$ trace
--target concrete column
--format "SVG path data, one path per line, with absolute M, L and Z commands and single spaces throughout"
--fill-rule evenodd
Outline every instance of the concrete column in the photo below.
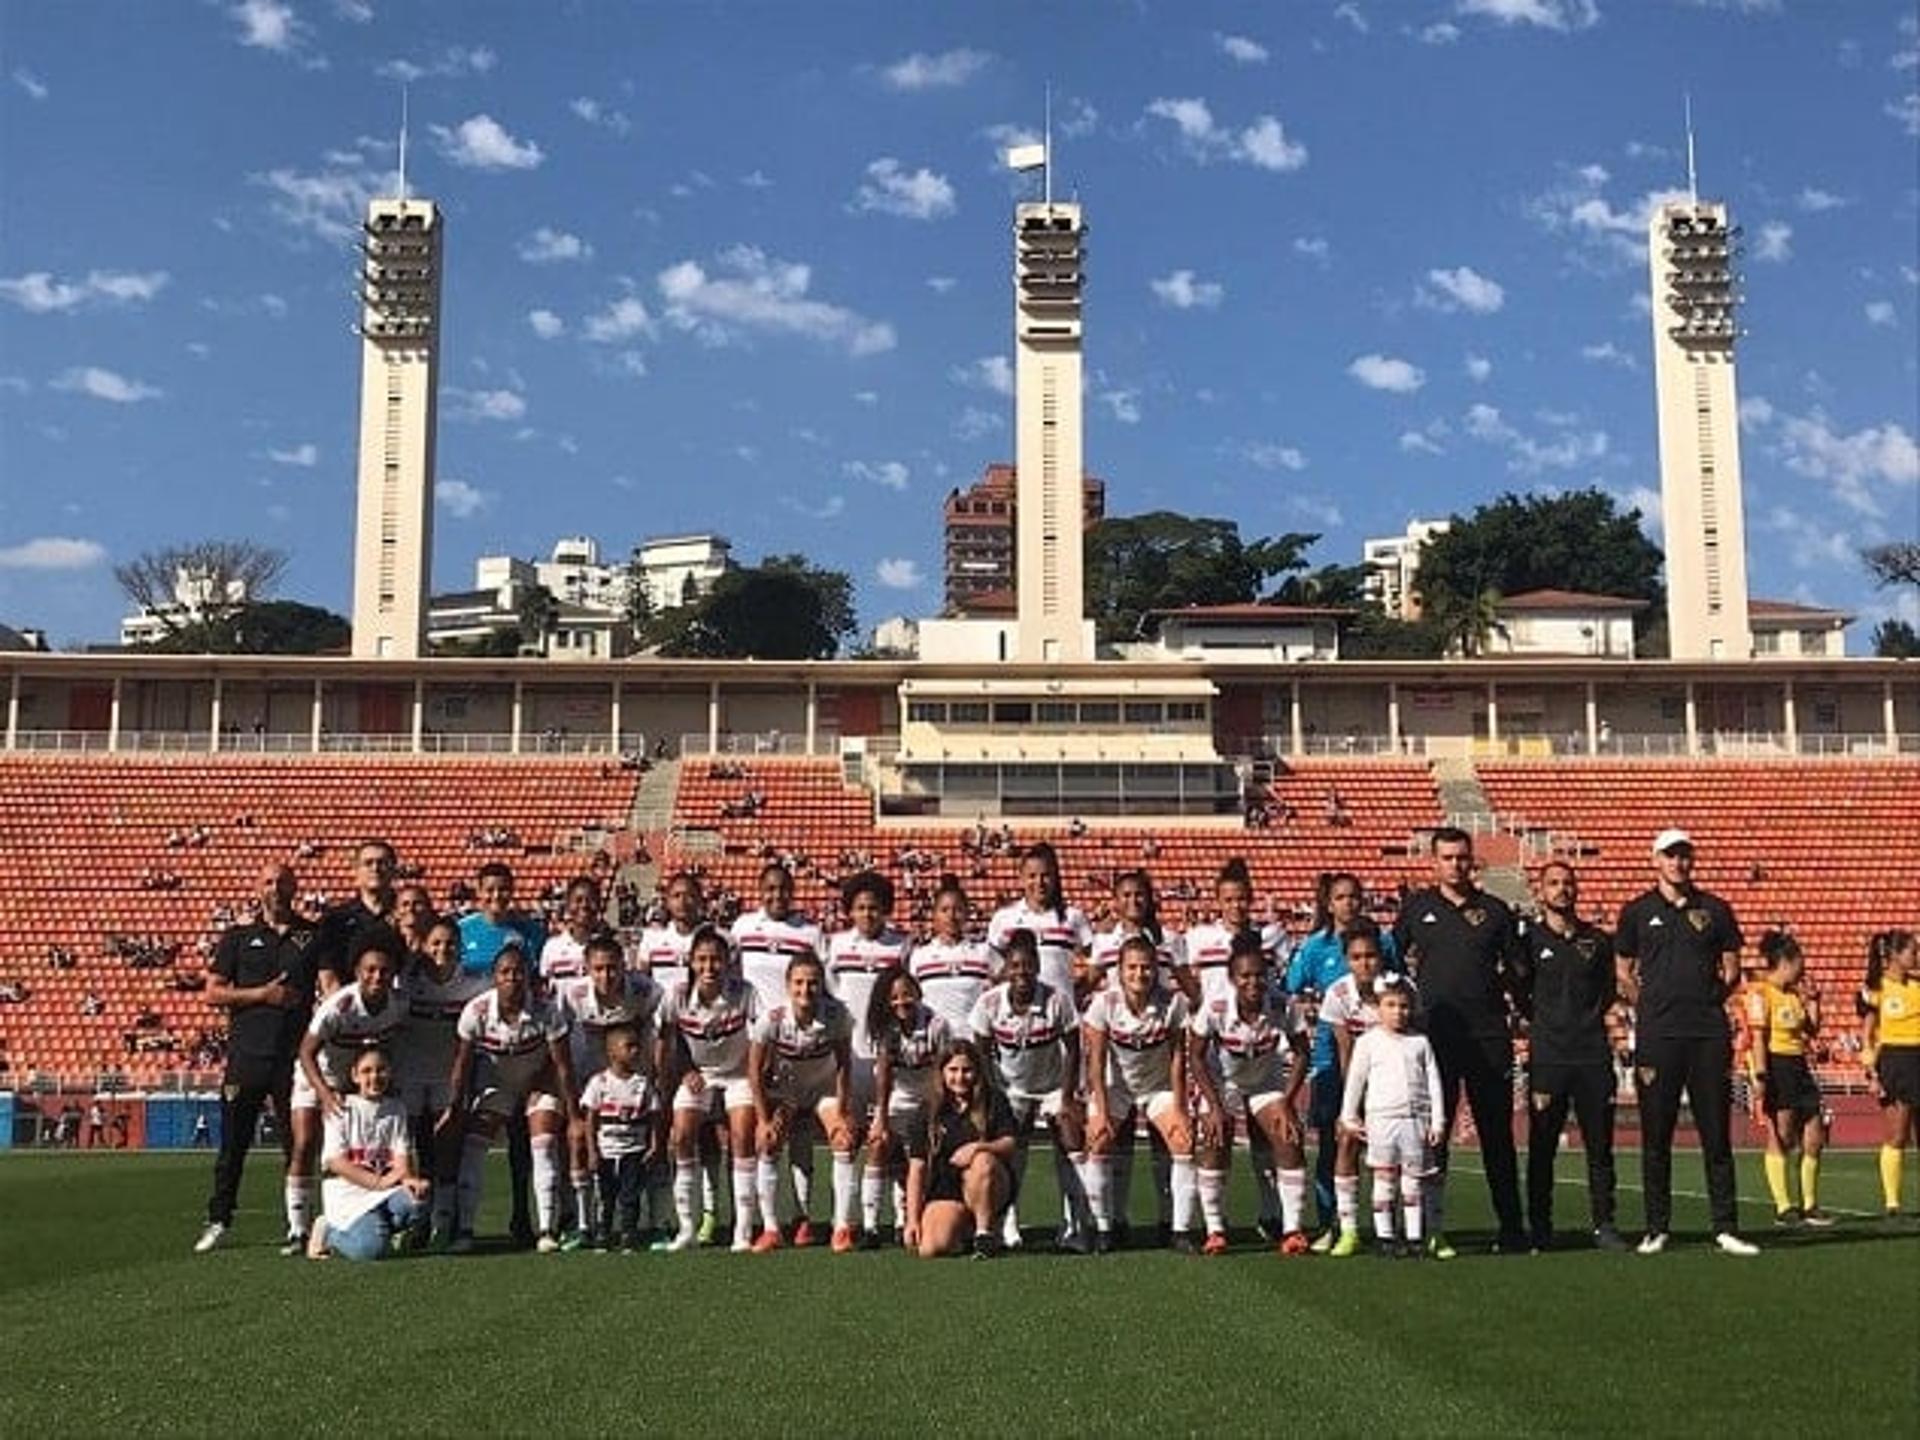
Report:
M 1883 683 L 1883 716 L 1886 742 L 1890 754 L 1898 754 L 1898 743 L 1897 716 L 1894 685 L 1890 679 Z M 18 677 L 16 673 L 15 683 L 17 695 Z
M 118 750 L 121 726 L 122 710 L 123 680 L 119 677 L 115 677 L 112 686 L 107 748 L 110 753 Z
M 1296 757 L 1305 754 L 1304 737 L 1304 729 L 1300 681 L 1296 677 L 1290 683 L 1290 735 L 1291 753 Z
M 1696 756 L 1700 753 L 1695 682 L 1689 681 L 1686 686 L 1685 695 L 1685 725 L 1687 752 L 1689 756 Z
M 425 691 L 424 677 L 416 677 L 413 688 L 411 711 L 411 749 L 414 754 L 424 753 L 424 727 Z
M 1599 735 L 1596 685 L 1590 680 L 1585 687 L 1585 717 L 1588 754 L 1593 755 L 1598 753 Z
M 1798 735 L 1796 698 L 1794 683 L 1789 679 L 1783 683 L 1782 711 L 1785 736 L 1789 753 L 1798 754 Z
M 1490 746 L 1496 746 L 1499 739 L 1499 728 L 1497 684 L 1489 680 L 1487 687 L 1486 707 L 1487 719 L 1487 738 Z
M 1397 682 L 1389 682 L 1387 696 L 1387 714 L 1390 745 L 1394 753 L 1398 754 L 1401 749 L 1401 715 Z
M 610 706 L 610 753 L 617 757 L 621 753 L 622 747 L 623 718 L 622 711 L 622 682 L 616 678 L 612 686 Z
M 813 755 L 816 738 L 818 709 L 817 696 L 817 682 L 810 677 L 807 684 L 805 722 L 805 734 L 806 752 L 809 757 Z
M 16 668 L 10 675 L 5 742 L 5 749 L 11 751 L 17 748 L 21 691 L 21 680 L 20 673 Z M 1891 701 L 1891 688 L 1889 687 L 1889 705 Z
M 216 753 L 221 749 L 221 733 L 223 714 L 223 675 L 216 673 L 213 680 L 210 708 L 210 724 L 209 753 Z
M 718 753 L 718 741 L 720 725 L 720 688 L 718 680 L 710 681 L 708 703 L 708 751 L 710 755 Z
M 524 682 L 517 678 L 513 684 L 510 725 L 510 754 L 521 754 L 523 726 Z
M 313 683 L 310 720 L 310 747 L 313 753 L 319 753 L 322 748 L 322 737 L 324 713 L 324 681 L 317 677 Z

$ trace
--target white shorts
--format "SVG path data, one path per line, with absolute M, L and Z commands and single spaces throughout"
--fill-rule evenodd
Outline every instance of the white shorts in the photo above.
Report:
M 1061 1115 L 1065 1102 L 1065 1092 L 1063 1088 L 1057 1088 L 1039 1095 L 1029 1095 L 1009 1091 L 1006 1097 L 1016 1118 L 1023 1127 L 1030 1125 L 1037 1119 L 1052 1121 Z
M 1229 1116 L 1239 1115 L 1250 1120 L 1273 1104 L 1285 1101 L 1285 1092 L 1279 1089 L 1260 1091 L 1246 1096 L 1230 1085 L 1224 1088 L 1223 1097 Z
M 524 1110 L 529 1114 L 559 1113 L 562 1107 L 557 1096 L 536 1090 L 520 1090 L 505 1086 L 486 1086 L 476 1093 L 472 1107 L 474 1112 L 509 1117 Z
M 290 1102 L 290 1108 L 294 1110 L 317 1110 L 322 1107 L 319 1096 L 308 1081 L 304 1066 L 296 1063 L 293 1073 Z M 354 1087 L 348 1083 L 334 1087 L 337 1094 L 344 1096 L 354 1093 Z
M 1156 1122 L 1176 1106 L 1176 1097 L 1170 1089 L 1154 1091 L 1140 1097 L 1135 1097 L 1122 1087 L 1109 1086 L 1107 1093 L 1107 1114 L 1116 1123 L 1135 1113 L 1144 1115 L 1149 1122 Z
M 682 1081 L 674 1095 L 672 1108 L 675 1112 L 690 1111 L 721 1119 L 726 1112 L 754 1106 L 752 1086 L 745 1076 L 726 1078 L 707 1078 L 699 1091 L 693 1091 Z
M 445 1110 L 451 1102 L 451 1088 L 446 1076 L 434 1078 L 410 1079 L 399 1087 L 399 1096 L 409 1115 L 431 1114 Z
M 1419 1173 L 1429 1169 L 1430 1160 L 1424 1125 L 1410 1117 L 1372 1122 L 1367 1124 L 1366 1161 L 1369 1168 L 1378 1169 L 1398 1168 Z

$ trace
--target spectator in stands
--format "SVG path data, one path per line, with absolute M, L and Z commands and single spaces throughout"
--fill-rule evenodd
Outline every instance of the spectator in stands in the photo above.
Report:
M 105 1144 L 107 1132 L 107 1114 L 101 1103 L 96 1099 L 87 1109 L 87 1148 L 99 1148 Z
M 349 956 L 353 938 L 369 927 L 392 924 L 398 898 L 393 879 L 397 858 L 393 845 L 383 839 L 367 839 L 357 847 L 355 862 L 355 895 L 350 899 L 325 911 L 318 924 L 313 955 L 319 997 L 353 981 Z
M 71 951 L 61 946 L 56 945 L 49 948 L 47 958 L 50 967 L 57 970 L 70 970 L 76 967 L 77 962 L 76 958 Z
M 1330 788 L 1326 793 L 1324 804 L 1325 821 L 1328 826 L 1339 828 L 1351 827 L 1353 821 L 1345 801 L 1336 789 Z
M 1436 1171 L 1425 1190 L 1427 1207 L 1426 1244 L 1430 1256 L 1451 1259 L 1455 1252 L 1444 1236 L 1444 1196 L 1451 1136 L 1463 1088 L 1478 1134 L 1487 1182 L 1498 1222 L 1497 1253 L 1525 1253 L 1529 1249 L 1521 1205 L 1512 1125 L 1514 1057 L 1509 1015 L 1512 1009 L 1523 1008 L 1526 958 L 1515 916 L 1503 901 L 1477 887 L 1471 878 L 1474 862 L 1472 838 L 1454 826 L 1436 828 L 1432 843 L 1435 884 L 1406 898 L 1393 937 L 1417 982 L 1426 1013 L 1426 1025 L 1443 1081 L 1444 1117 L 1441 1140 L 1435 1151 Z
M 1635 1066 L 1639 1087 L 1646 1231 L 1639 1253 L 1657 1255 L 1667 1247 L 1670 1221 L 1672 1146 L 1683 1089 L 1694 1119 L 1705 1165 L 1715 1243 L 1724 1254 L 1755 1255 L 1758 1248 L 1738 1235 L 1737 1179 L 1731 1144 L 1731 1040 L 1724 1003 L 1739 981 L 1743 938 L 1733 910 L 1724 900 L 1693 885 L 1695 847 L 1686 831 L 1668 828 L 1655 837 L 1652 847 L 1656 884 L 1622 908 L 1615 940 L 1621 994 L 1637 1011 Z
M 285 1161 L 291 1162 L 291 1087 L 295 1053 L 310 1011 L 315 987 L 315 932 L 294 913 L 295 876 L 286 865 L 270 865 L 259 875 L 260 919 L 227 931 L 215 956 L 207 986 L 208 1004 L 228 1011 L 229 1038 L 221 1094 L 223 1128 L 206 1226 L 194 1248 L 203 1254 L 219 1245 L 231 1225 L 245 1163 L 264 1107 L 271 1105 Z M 314 1203 L 306 1182 L 288 1179 L 284 1190 L 288 1237 L 306 1235 Z
M 18 981 L 0 982 L 0 1003 L 23 1004 L 30 998 L 31 992 L 25 985 Z

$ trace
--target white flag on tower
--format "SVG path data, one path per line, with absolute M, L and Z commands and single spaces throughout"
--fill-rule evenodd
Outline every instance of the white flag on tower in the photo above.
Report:
M 1042 142 L 1013 146 L 1006 151 L 1007 168 L 1017 171 L 1026 171 L 1044 167 L 1047 163 L 1047 147 Z

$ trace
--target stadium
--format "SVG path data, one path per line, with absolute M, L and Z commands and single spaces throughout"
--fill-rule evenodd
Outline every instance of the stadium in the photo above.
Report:
M 960 1431 L 1002 1419 L 1072 1434 L 1265 1429 L 1276 1410 L 1334 1433 L 1717 1433 L 1765 1397 L 1881 1435 L 1912 1425 L 1920 1261 L 1912 1136 L 1888 1138 L 1900 1013 L 1882 998 L 1910 980 L 1920 869 L 1920 683 L 1911 661 L 1815 651 L 1825 609 L 1775 607 L 1802 654 L 1761 645 L 1768 605 L 1747 595 L 1730 216 L 1692 186 L 1646 217 L 1665 548 L 1665 658 L 1623 658 L 1589 642 L 1611 596 L 1533 597 L 1576 627 L 1526 646 L 1421 659 L 1340 658 L 1341 610 L 1304 603 L 1189 604 L 1154 614 L 1157 642 L 1109 644 L 1089 608 L 1083 492 L 1084 238 L 1098 201 L 1055 198 L 1050 125 L 1007 157 L 1029 180 L 1011 207 L 1013 529 L 1000 601 L 918 620 L 912 654 L 806 659 L 434 654 L 435 446 L 443 263 L 459 222 L 402 184 L 357 216 L 359 456 L 351 644 L 312 656 L 1 648 L 0 857 L 0 1314 L 16 1344 L 0 1422 L 11 1434 L 294 1429 L 406 1419 L 431 1433 L 615 1427 Z M 1023 1092 L 1003 1032 L 975 1018 L 989 1092 L 1024 1129 L 1005 1241 L 970 1216 L 953 1249 L 994 1263 L 918 1259 L 931 1205 L 974 1206 L 901 1162 L 856 1197 L 851 1141 L 831 1133 L 875 1074 L 867 992 L 936 942 L 979 954 L 998 994 L 1020 949 L 1069 1005 L 1072 1075 Z M 451 1158 L 416 1154 L 405 1185 L 286 1095 L 347 1090 L 316 1044 L 276 1041 L 274 1080 L 243 1066 L 238 986 L 281 987 L 302 1027 L 348 988 L 377 1013 L 365 964 L 393 943 L 397 1026 L 340 1041 L 405 1062 L 407 993 L 431 986 L 436 917 L 473 982 L 459 993 Z M 1368 1244 L 1348 1262 L 1331 1155 L 1349 1038 L 1341 1032 L 1328 1113 L 1310 1115 L 1309 1043 L 1331 988 L 1291 967 L 1319 939 L 1343 957 L 1362 931 L 1411 975 L 1410 1036 L 1443 1051 L 1420 1123 L 1452 1122 L 1450 1157 L 1435 1159 L 1363 1166 Z M 1544 1177 L 1523 1175 L 1539 1134 L 1549 993 L 1525 962 L 1529 942 L 1604 932 L 1606 1001 L 1588 1016 L 1616 1158 L 1617 1209 L 1589 1216 L 1592 1144 L 1561 1102 Z M 617 1168 L 613 1111 L 575 1103 L 619 1031 L 655 1081 L 641 1233 L 613 1234 L 613 1185 L 557 1158 L 585 1127 L 605 1177 Z M 1739 917 L 1708 965 L 1709 1029 L 1657 1035 L 1655 942 L 1622 914 L 1653 899 L 1705 927 L 1703 893 Z M 791 1047 L 763 1017 L 794 1017 L 794 955 L 805 953 L 847 1025 L 791 1152 L 760 1138 Z M 1081 1071 L 1096 1008 L 1119 1015 L 1135 936 L 1149 1004 L 1180 1008 L 1157 1098 L 1096 1101 L 1120 1080 Z M 694 947 L 716 925 L 729 971 L 778 966 L 753 1015 L 753 1082 L 700 1060 Z M 511 953 L 543 977 L 516 1005 L 554 1019 L 522 1086 L 468 1021 Z M 419 1194 L 358 1265 L 340 1236 L 370 1212 L 297 1198 L 280 1147 L 312 1139 L 307 1182 Z M 1285 1028 L 1270 1096 L 1197 1041 L 1202 1011 L 1258 1022 Z M 1499 971 L 1463 977 L 1431 934 L 1436 899 L 1515 928 Z M 1498 1008 L 1491 1110 L 1441 1012 L 1486 993 Z M 1658 1038 L 1726 1058 L 1654 1122 Z M 536 1351 L 491 1384 L 451 1367 L 477 1337 L 513 1333 Z M 240 937 L 267 933 L 307 968 L 236 979 Z M 1793 1059 L 1815 1090 L 1790 1147 L 1771 1064 Z M 1642 1148 L 1672 1140 L 1671 1216 L 1649 1216 Z M 570 1052 L 604 998 L 589 941 L 612 947 L 626 997 Z M 349 1386 L 308 1336 L 318 1317 L 356 1333 Z M 205 1197 L 238 1115 L 249 1133 L 222 1210 Z M 1306 1155 L 1278 1161 L 1259 1117 L 1283 1110 Z M 1707 1154 L 1730 1126 L 1737 1226 Z M 1112 1119 L 1107 1164 L 1059 1118 Z M 758 1186 L 762 1244 L 741 1229 L 742 1188 Z M 450 1143 L 417 1108 L 408 1152 Z M 1328 892 L 1350 878 L 1354 913 L 1336 923 Z M 1577 898 L 1554 910 L 1554 877 L 1578 877 Z M 841 949 L 898 949 L 856 970 Z M 1264 998 L 1235 999 L 1244 958 Z M 941 1161 L 923 1129 L 912 1165 Z

